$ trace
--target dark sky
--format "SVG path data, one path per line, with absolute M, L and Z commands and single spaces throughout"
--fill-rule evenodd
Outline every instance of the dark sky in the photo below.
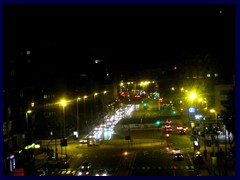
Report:
M 226 5 L 158 5 L 153 5 L 51 5 L 6 5 L 4 8 L 4 43 L 5 51 L 12 55 L 17 49 L 27 47 L 33 49 L 33 53 L 37 54 L 35 61 L 39 60 L 51 63 L 59 62 L 60 66 L 64 67 L 84 69 L 84 64 L 91 60 L 98 59 L 102 59 L 111 64 L 117 65 L 117 68 L 128 69 L 139 69 L 157 67 L 170 62 L 180 62 L 184 59 L 195 56 L 197 52 L 214 54 L 219 57 L 218 61 L 227 61 L 234 51 L 235 28 L 234 23 L 234 6 Z

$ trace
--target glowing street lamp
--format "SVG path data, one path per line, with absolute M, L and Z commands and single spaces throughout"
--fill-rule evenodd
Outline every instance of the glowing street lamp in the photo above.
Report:
M 190 100 L 194 100 L 196 98 L 196 94 L 194 92 L 190 92 L 189 98 Z
M 215 109 L 210 109 L 209 111 L 210 113 L 214 113 L 214 120 L 217 120 L 217 111 L 216 113 Z
M 79 96 L 77 99 L 77 137 L 79 140 L 79 124 L 80 126 L 79 119 L 79 112 L 78 103 L 80 99 L 81 101 L 81 99 Z
M 66 99 L 65 101 L 64 99 L 60 101 L 61 106 L 62 104 L 63 110 L 63 137 L 64 139 L 66 134 L 65 130 L 66 132 L 65 127 L 65 107 L 67 104 Z
M 29 109 L 26 113 L 26 128 L 28 133 L 28 123 L 29 125 L 28 118 L 29 120 L 28 114 L 31 114 L 33 112 L 30 110 Z

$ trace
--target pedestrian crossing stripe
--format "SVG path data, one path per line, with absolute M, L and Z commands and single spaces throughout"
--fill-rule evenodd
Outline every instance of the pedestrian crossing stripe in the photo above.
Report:
M 167 167 L 163 166 L 164 167 L 160 166 L 151 166 L 153 167 L 149 166 L 145 167 L 146 166 L 139 167 L 140 166 L 136 167 L 132 167 L 132 170 L 159 170 L 164 169 L 177 170 L 181 170 L 179 169 L 184 170 L 184 169 L 187 170 L 194 170 L 194 166 L 171 166 Z
M 72 170 L 68 169 L 70 170 L 60 170 L 58 174 L 63 175 L 75 175 L 77 171 L 78 170 Z

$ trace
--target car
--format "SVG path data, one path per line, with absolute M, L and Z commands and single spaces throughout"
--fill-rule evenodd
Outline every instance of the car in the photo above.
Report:
M 182 153 L 180 152 L 182 151 L 178 148 L 174 148 L 172 151 L 172 153 L 173 155 L 178 154 Z
M 100 169 L 96 171 L 95 176 L 107 176 L 108 174 L 107 170 L 105 169 Z
M 184 128 L 181 126 L 177 126 L 176 129 L 178 130 L 182 130 Z
M 77 173 L 76 175 L 79 176 L 86 176 L 90 175 L 90 169 L 80 169 Z
M 172 128 L 166 128 L 165 131 L 168 132 L 172 132 L 173 131 Z
M 180 130 L 179 133 L 181 135 L 185 135 L 186 133 L 186 131 L 184 130 Z
M 88 139 L 89 138 L 85 137 L 79 140 L 80 145 L 81 144 L 87 144 L 88 140 Z
M 173 158 L 173 160 L 183 160 L 184 158 L 183 154 L 180 153 L 176 153 Z
M 90 170 L 92 167 L 91 163 L 87 161 L 83 162 L 80 169 L 83 170 Z
M 188 127 L 184 126 L 182 127 L 184 131 L 187 131 L 188 129 Z

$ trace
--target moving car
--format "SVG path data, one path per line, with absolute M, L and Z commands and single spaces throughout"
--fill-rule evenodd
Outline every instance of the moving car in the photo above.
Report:
M 105 169 L 100 169 L 96 171 L 95 176 L 107 176 L 108 174 L 107 170 Z
M 90 170 L 92 166 L 90 162 L 86 161 L 84 162 L 83 162 L 80 169 L 85 170 L 87 169 Z
M 88 169 L 80 169 L 77 174 L 77 176 L 86 176 L 90 175 L 90 170 Z
M 91 163 L 87 161 L 84 161 L 81 166 L 79 172 L 78 170 L 77 176 L 86 176 L 90 175 L 90 170 L 91 172 L 92 167 Z
M 174 155 L 173 160 L 183 160 L 184 158 L 183 154 L 179 153 L 178 153 Z
M 88 140 L 88 139 L 89 138 L 85 137 L 79 140 L 80 145 L 81 144 L 87 144 Z
M 172 153 L 173 155 L 178 154 L 182 153 L 180 152 L 182 151 L 178 148 L 174 148 L 172 151 Z

